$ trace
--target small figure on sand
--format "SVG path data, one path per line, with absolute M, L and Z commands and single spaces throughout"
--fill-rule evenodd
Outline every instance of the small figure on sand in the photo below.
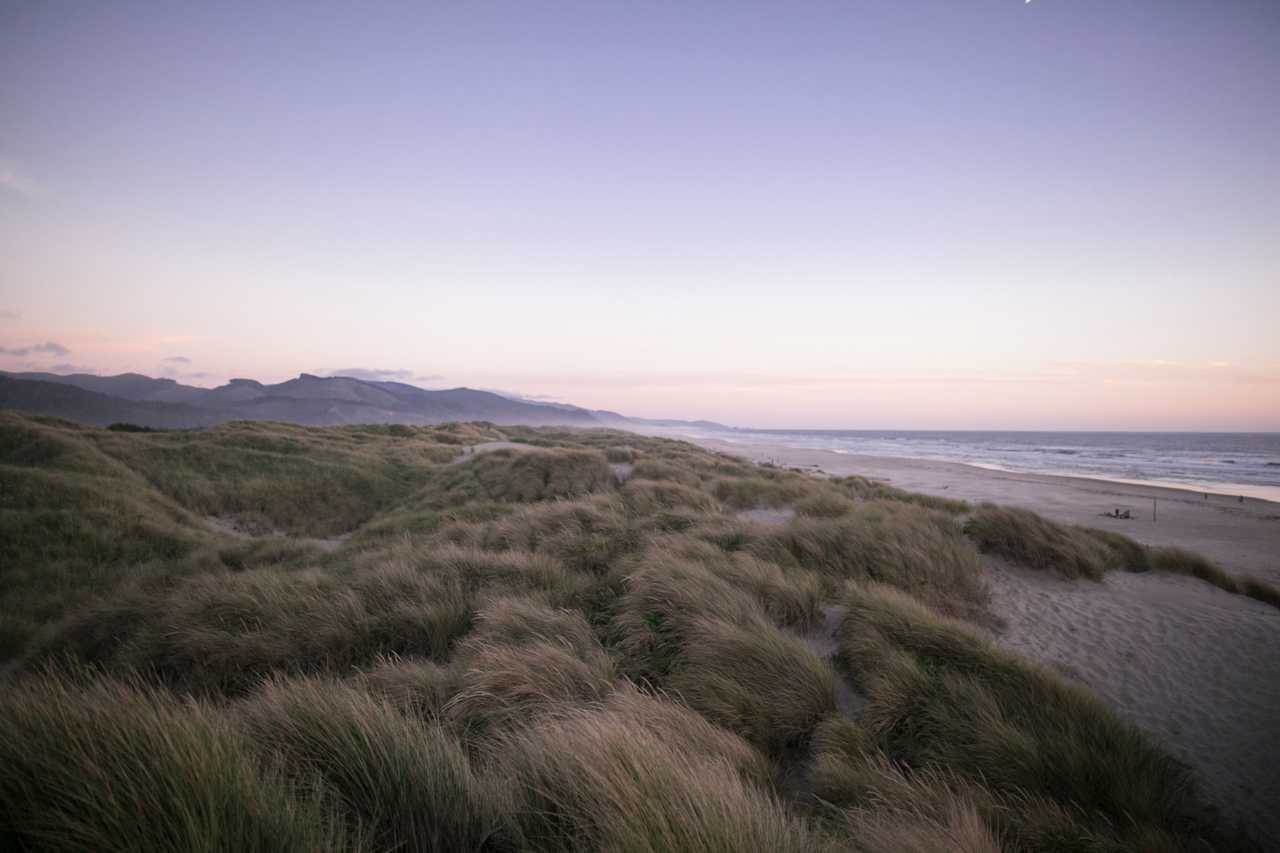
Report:
M 1118 508 L 1114 509 L 1116 510 L 1103 513 L 1104 516 L 1119 519 L 1131 519 L 1131 514 L 1130 510 Z

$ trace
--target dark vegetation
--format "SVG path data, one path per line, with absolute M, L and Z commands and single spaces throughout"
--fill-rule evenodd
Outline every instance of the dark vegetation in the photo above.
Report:
M 1190 851 L 1250 849 L 1207 811 L 1182 766 L 1085 691 L 992 645 L 978 547 L 1069 576 L 1097 577 L 1108 569 L 1180 571 L 1261 599 L 1275 591 L 1230 577 L 1194 554 L 1143 547 L 1119 536 L 1056 526 L 1027 513 L 915 495 L 859 478 L 830 479 L 753 465 L 680 443 L 625 434 L 467 424 L 314 428 L 247 422 L 183 432 L 111 431 L 0 412 L 0 850 L 856 851 Z M 787 506 L 797 516 L 776 526 L 745 520 L 739 510 Z M 464 454 L 466 446 L 506 440 L 533 446 Z

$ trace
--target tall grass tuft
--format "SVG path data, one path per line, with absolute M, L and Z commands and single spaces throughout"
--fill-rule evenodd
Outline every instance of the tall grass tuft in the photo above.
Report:
M 781 852 L 832 849 L 809 823 L 791 815 L 773 795 L 742 777 L 733 761 L 704 750 L 681 749 L 678 740 L 635 718 L 644 712 L 643 702 L 626 709 L 572 710 L 539 718 L 529 725 L 503 734 L 490 747 L 503 773 L 512 779 L 522 799 L 516 810 L 528 849 L 535 851 L 633 851 L 637 853 L 768 850 Z
M 965 529 L 983 551 L 994 553 L 1030 568 L 1053 571 L 1069 579 L 1082 576 L 1098 581 L 1107 570 L 1120 569 L 1133 572 L 1158 571 L 1192 576 L 1232 593 L 1245 595 L 1280 608 L 1280 589 L 1255 578 L 1233 576 L 1201 555 L 1178 547 L 1148 547 L 1120 533 L 1090 528 L 1060 525 L 1026 510 L 982 504 L 965 525 Z
M 1210 832 L 1187 769 L 1131 724 L 1120 720 L 1091 693 L 1002 651 L 962 623 L 945 619 L 901 592 L 884 587 L 851 587 L 845 600 L 849 611 L 841 630 L 841 656 L 869 699 L 861 721 L 887 756 L 911 768 L 940 765 L 1003 796 L 1040 798 L 1080 812 L 1089 821 L 1114 825 L 1122 837 L 1148 830 L 1195 835 Z
M 769 531 L 749 546 L 751 552 L 768 561 L 798 566 L 826 577 L 834 589 L 847 580 L 870 580 L 895 586 L 951 615 L 974 618 L 983 614 L 988 597 L 977 554 L 951 516 L 890 501 L 860 503 L 854 513 L 836 518 L 799 518 L 784 528 Z
M 430 575 L 393 567 L 360 574 L 348 580 L 316 571 L 282 574 L 261 570 L 218 579 L 198 578 L 152 600 L 136 600 L 89 610 L 50 641 L 50 653 L 71 652 L 115 670 L 153 675 L 175 689 L 210 695 L 237 695 L 249 691 L 265 676 L 275 672 L 305 673 L 344 672 L 368 663 L 380 655 L 401 654 L 445 659 L 453 641 L 469 629 L 472 616 L 470 597 L 460 580 L 448 575 Z
M 340 851 L 348 848 L 341 826 L 317 799 L 312 778 L 303 773 L 290 782 L 252 752 L 247 740 L 207 705 L 177 701 L 167 694 L 126 684 L 42 674 L 0 691 L 0 843 L 7 849 L 57 851 L 137 851 L 141 850 L 240 851 Z
M 235 712 L 262 752 L 279 755 L 301 777 L 319 775 L 338 806 L 359 827 L 372 849 L 473 851 L 514 848 L 517 840 L 508 819 L 512 797 L 499 778 L 477 773 L 459 741 L 441 726 L 408 717 L 388 703 L 349 686 L 322 679 L 272 680 Z

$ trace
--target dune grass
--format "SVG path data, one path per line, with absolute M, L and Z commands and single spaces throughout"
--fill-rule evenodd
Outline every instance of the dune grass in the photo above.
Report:
M 851 585 L 844 599 L 848 612 L 841 629 L 840 657 L 869 700 L 860 721 L 870 736 L 870 744 L 907 768 L 944 768 L 1000 799 L 1055 804 L 1058 808 L 1026 808 L 1022 813 L 1001 811 L 995 825 L 1014 834 L 1043 840 L 1058 833 L 1077 834 L 1072 844 L 1083 845 L 1101 829 L 1120 846 L 1159 836 L 1213 838 L 1213 826 L 1198 798 L 1189 771 L 1129 723 L 1118 720 L 1094 695 L 1000 649 L 963 623 L 945 618 L 900 591 L 879 585 Z M 1076 814 L 1075 824 L 1063 825 L 1063 814 Z
M 1119 533 L 1084 527 L 1057 524 L 1027 510 L 982 503 L 966 522 L 965 529 L 983 551 L 997 554 L 1015 563 L 1036 569 L 1049 570 L 1068 578 L 1081 577 L 1097 580 L 1109 569 L 1135 572 L 1154 571 L 1190 575 L 1231 593 L 1244 595 L 1280 608 L 1280 589 L 1256 578 L 1232 576 L 1203 556 L 1182 548 L 1145 546 Z
M 4 849 L 63 851 L 191 850 L 196 851 L 341 851 L 348 840 L 333 814 L 321 806 L 313 780 L 305 774 L 287 783 L 278 769 L 256 757 L 245 734 L 215 709 L 121 682 L 77 683 L 77 678 L 44 673 L 0 691 L 0 836 Z
M 323 780 L 331 808 L 359 829 L 365 843 L 374 849 L 474 851 L 489 849 L 515 849 L 518 838 L 510 824 L 513 797 L 499 776 L 476 772 L 460 741 L 442 726 L 408 717 L 390 704 L 352 686 L 316 678 L 290 681 L 270 680 L 249 700 L 233 710 L 233 717 L 261 753 L 278 755 L 289 769 L 304 779 L 316 774 Z
M 1056 526 L 1030 515 L 906 493 L 872 481 L 766 468 L 669 440 L 610 432 L 463 424 L 312 429 L 276 424 L 230 424 L 202 431 L 108 431 L 0 412 L 0 731 L 0 849 L 636 851 L 1234 850 L 1175 761 L 1086 693 L 992 646 L 974 626 L 991 623 L 977 547 L 1051 570 L 1089 578 L 1114 568 L 1184 572 L 1259 598 L 1271 593 L 1186 552 L 1145 548 L 1115 535 Z M 763 506 L 796 510 L 779 524 L 758 523 L 738 513 Z M 533 448 L 463 452 L 484 441 L 513 441 Z M 352 532 L 334 551 L 316 539 Z M 632 465 L 622 482 L 610 464 Z M 831 613 L 845 614 L 834 639 Z
M 630 705 L 570 711 L 537 719 L 532 724 L 498 737 L 490 747 L 503 772 L 515 781 L 521 800 L 516 810 L 528 849 L 538 851 L 706 851 L 710 853 L 751 850 L 800 851 L 835 849 L 804 818 L 793 815 L 772 793 L 742 777 L 734 753 L 720 754 L 713 743 L 700 742 L 695 733 L 706 726 L 691 715 L 685 718 L 667 713 L 650 714 L 646 704 L 659 704 L 661 700 L 633 700 Z

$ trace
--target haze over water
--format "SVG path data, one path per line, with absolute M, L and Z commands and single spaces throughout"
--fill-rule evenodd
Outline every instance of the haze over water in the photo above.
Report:
M 1225 495 L 1242 495 L 1280 501 L 1280 433 L 1144 433 L 1124 432 L 822 431 L 744 430 L 727 441 L 764 441 L 785 446 L 830 450 L 845 453 L 950 461 L 1017 472 L 1081 476 L 1116 481 L 1164 485 Z

